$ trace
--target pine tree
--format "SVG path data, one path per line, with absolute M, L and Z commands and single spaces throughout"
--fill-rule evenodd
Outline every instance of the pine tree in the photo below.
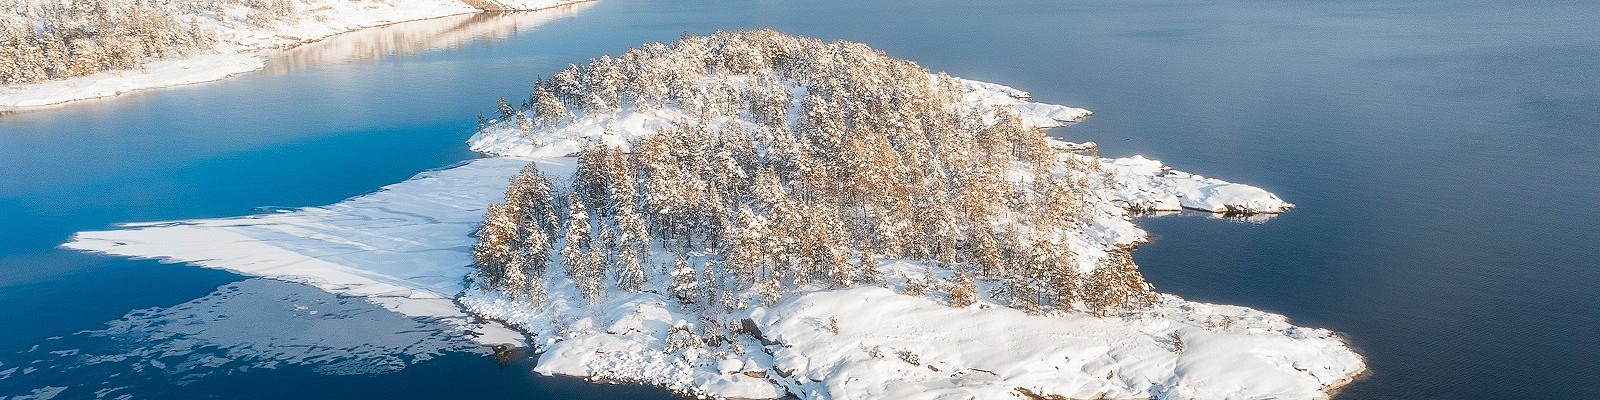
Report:
M 569 119 L 571 116 L 563 102 L 555 95 L 551 93 L 542 82 L 536 85 L 534 94 L 530 98 L 528 107 L 532 109 L 534 113 L 535 122 L 548 124 Z
M 501 289 L 506 288 L 508 273 L 507 269 L 511 261 L 511 247 L 516 235 L 516 225 L 509 208 L 502 204 L 491 204 L 487 210 L 484 222 L 479 234 L 479 239 L 473 248 L 473 257 L 480 274 L 490 288 Z
M 578 286 L 585 296 L 586 300 L 594 297 L 599 293 L 590 293 L 589 288 L 598 287 L 598 282 L 604 279 L 603 273 L 598 276 L 594 275 L 595 265 L 591 264 L 597 260 L 592 259 L 589 250 L 591 248 L 590 219 L 582 202 L 574 194 L 569 201 L 570 207 L 568 213 L 568 226 L 565 239 L 561 253 L 563 262 L 566 266 L 567 276 Z
M 638 254 L 638 248 L 634 246 L 623 246 L 618 261 L 620 266 L 619 271 L 618 288 L 624 290 L 632 292 L 637 292 L 641 291 L 646 280 L 640 261 Z
M 1114 251 L 1100 262 L 1083 284 L 1083 296 L 1086 305 L 1098 316 L 1107 316 L 1120 311 L 1147 307 L 1157 301 L 1152 287 L 1140 276 L 1129 254 L 1125 251 Z
M 577 281 L 580 290 L 586 302 L 591 305 L 598 304 L 604 299 L 605 295 L 603 282 L 607 275 L 607 266 L 604 260 L 604 256 L 599 248 L 594 248 L 586 255 L 582 265 L 588 268 L 582 275 L 584 279 Z
M 509 104 L 504 97 L 500 97 L 497 101 L 497 106 L 499 118 L 499 122 L 503 124 L 510 124 L 512 123 L 517 110 Z
M 871 285 L 884 285 L 885 281 L 878 267 L 878 263 L 871 249 L 866 246 L 862 246 L 862 249 L 858 252 L 860 259 L 858 269 L 858 273 L 861 283 Z
M 781 299 L 783 292 L 783 288 L 777 276 L 773 275 L 762 279 L 757 286 L 757 291 L 764 303 L 768 306 L 773 306 Z
M 520 263 L 525 282 L 525 291 L 529 298 L 537 302 L 542 302 L 546 297 L 544 276 L 550 259 L 550 246 L 549 233 L 537 225 L 529 226 L 525 223 L 520 232 L 518 244 Z
M 967 274 L 964 270 L 958 270 L 957 278 L 955 283 L 949 293 L 949 306 L 957 308 L 964 308 L 973 304 L 976 300 L 976 287 L 974 282 Z
M 682 304 L 693 304 L 702 294 L 700 284 L 696 277 L 696 273 L 690 266 L 683 254 L 679 254 L 676 259 L 674 267 L 670 273 L 674 279 L 672 290 L 674 294 Z
M 701 277 L 699 282 L 703 289 L 706 300 L 705 304 L 709 307 L 715 305 L 719 297 L 719 287 L 717 283 L 715 275 L 713 273 L 714 262 L 708 259 L 702 267 Z

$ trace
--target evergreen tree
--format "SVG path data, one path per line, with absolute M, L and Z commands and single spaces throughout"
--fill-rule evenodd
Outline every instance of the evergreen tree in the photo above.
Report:
M 638 254 L 639 248 L 632 246 L 624 246 L 621 250 L 621 254 L 618 261 L 620 266 L 619 273 L 618 288 L 624 290 L 632 292 L 637 292 L 641 291 L 646 280 L 640 261 Z
M 973 304 L 976 300 L 976 287 L 974 281 L 969 277 L 965 271 L 958 269 L 956 281 L 949 293 L 949 306 L 957 308 L 964 308 Z
M 674 277 L 674 282 L 672 288 L 673 293 L 679 300 L 682 304 L 693 304 L 702 294 L 699 282 L 696 277 L 696 273 L 690 266 L 683 254 L 679 254 L 670 273 Z

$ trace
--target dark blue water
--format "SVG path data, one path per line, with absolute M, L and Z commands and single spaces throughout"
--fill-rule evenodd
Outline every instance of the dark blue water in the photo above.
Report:
M 460 144 L 497 97 L 525 97 L 533 76 L 644 42 L 671 40 L 682 32 L 767 27 L 815 37 L 859 41 L 954 75 L 1029 89 L 1039 100 L 1092 108 L 1096 116 L 1061 133 L 1071 139 L 1099 141 L 1106 156 L 1142 154 L 1185 170 L 1268 188 L 1301 207 L 1259 225 L 1185 215 L 1141 220 L 1157 239 L 1134 254 L 1157 289 L 1196 300 L 1243 305 L 1286 314 L 1297 323 L 1344 331 L 1368 360 L 1373 373 L 1340 392 L 1338 399 L 1600 398 L 1600 280 L 1596 215 L 1585 208 L 1600 201 L 1600 4 L 1591 2 L 1255 1 L 758 2 L 601 0 L 555 21 L 438 50 L 277 69 L 202 85 L 162 90 L 0 117 L 0 327 L 0 372 L 38 361 L 35 376 L 19 371 L 0 381 L 0 395 L 48 386 L 72 386 L 63 397 L 92 397 L 102 387 L 138 397 L 436 397 L 601 398 L 661 395 L 655 391 L 533 377 L 522 360 L 506 368 L 473 351 L 451 350 L 386 373 L 329 374 L 326 361 L 186 369 L 187 380 L 134 361 L 72 367 L 75 354 L 135 354 L 142 348 L 178 348 L 161 327 L 108 332 L 145 316 L 255 301 L 277 304 L 316 295 L 274 285 L 262 299 L 231 297 L 228 285 L 264 285 L 227 272 L 87 255 L 56 249 L 71 233 L 131 221 L 240 215 L 262 208 L 328 204 L 472 156 Z M 329 311 L 371 320 L 381 337 L 414 340 L 392 320 L 325 298 Z

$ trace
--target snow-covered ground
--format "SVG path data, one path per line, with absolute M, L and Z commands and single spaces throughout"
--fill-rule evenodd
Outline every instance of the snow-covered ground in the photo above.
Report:
M 93 98 L 113 96 L 132 91 L 213 81 L 262 68 L 267 62 L 262 50 L 282 48 L 318 41 L 333 35 L 382 25 L 490 10 L 540 10 L 568 4 L 573 0 L 386 0 L 382 1 L 304 0 L 299 5 L 301 11 L 294 23 L 281 23 L 268 27 L 254 27 L 238 21 L 224 22 L 210 12 L 185 16 L 179 20 L 193 20 L 215 35 L 217 43 L 212 51 L 180 59 L 154 60 L 144 70 L 108 71 L 88 76 L 23 85 L 0 85 L 0 110 L 28 108 Z M 224 7 L 230 15 L 241 16 L 248 14 L 248 9 L 238 4 Z
M 564 156 L 585 142 L 624 140 L 645 133 L 667 115 L 626 113 L 584 116 L 538 139 L 514 131 L 485 131 L 471 139 L 472 148 L 498 156 L 426 173 L 371 194 L 329 205 L 254 216 L 124 225 L 118 230 L 78 233 L 65 247 L 109 254 L 160 259 L 309 284 L 339 295 L 359 296 L 406 315 L 457 319 L 484 342 L 515 341 L 503 328 L 473 323 L 464 309 L 516 325 L 532 337 L 527 343 L 542 353 L 537 372 L 652 384 L 681 392 L 728 398 L 773 398 L 790 395 L 808 399 L 900 398 L 1035 398 L 1320 399 L 1364 370 L 1363 361 L 1332 331 L 1293 326 L 1282 316 L 1241 307 L 1195 303 L 1165 294 L 1147 311 L 1103 318 L 1068 311 L 1033 317 L 988 297 L 990 283 L 979 282 L 979 303 L 961 309 L 945 306 L 941 289 L 922 296 L 902 294 L 912 277 L 951 273 L 908 260 L 879 259 L 888 287 L 814 288 L 785 296 L 776 305 L 718 309 L 718 321 L 743 321 L 749 332 L 730 345 L 677 347 L 674 332 L 703 330 L 702 309 L 683 305 L 659 291 L 610 293 L 603 303 L 588 307 L 570 285 L 551 285 L 550 301 L 536 306 L 468 286 L 474 232 L 487 204 L 499 201 L 509 178 L 531 161 L 549 176 L 568 176 L 576 160 Z M 1282 212 L 1291 206 L 1262 189 L 1167 170 L 1159 162 L 1135 158 L 1100 161 L 1115 176 L 1102 184 L 1108 204 L 1137 209 L 1189 208 L 1241 212 Z M 968 83 L 969 99 L 1014 107 L 1036 126 L 1055 126 L 1084 118 L 1088 111 L 1027 101 L 1025 93 L 998 85 Z M 1146 235 L 1120 214 L 1085 232 L 1102 244 L 1132 244 Z M 648 259 L 648 278 L 657 288 L 668 279 L 669 260 Z

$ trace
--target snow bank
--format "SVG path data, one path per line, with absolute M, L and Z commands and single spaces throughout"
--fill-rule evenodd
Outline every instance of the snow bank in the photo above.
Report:
M 338 34 L 376 26 L 491 10 L 539 10 L 570 4 L 572 0 L 392 0 L 368 2 L 336 0 L 308 0 L 300 2 L 296 22 L 254 27 L 239 21 L 223 21 L 208 13 L 179 16 L 179 20 L 194 20 L 218 39 L 212 52 L 179 59 L 151 60 L 144 70 L 109 71 L 87 76 L 23 85 L 0 86 L 0 110 L 28 108 L 86 99 L 114 96 L 137 90 L 207 82 L 259 69 L 266 65 L 260 50 L 290 47 L 317 41 Z M 223 6 L 231 16 L 247 16 L 251 11 L 246 5 Z
M 200 55 L 183 59 L 151 61 L 144 70 L 117 71 L 106 72 L 70 79 L 48 81 L 34 84 L 0 87 L 0 110 L 42 106 L 77 100 L 121 95 L 125 92 L 146 88 L 173 86 L 219 80 L 230 76 L 259 69 L 265 65 L 265 58 L 256 55 L 239 53 Z

